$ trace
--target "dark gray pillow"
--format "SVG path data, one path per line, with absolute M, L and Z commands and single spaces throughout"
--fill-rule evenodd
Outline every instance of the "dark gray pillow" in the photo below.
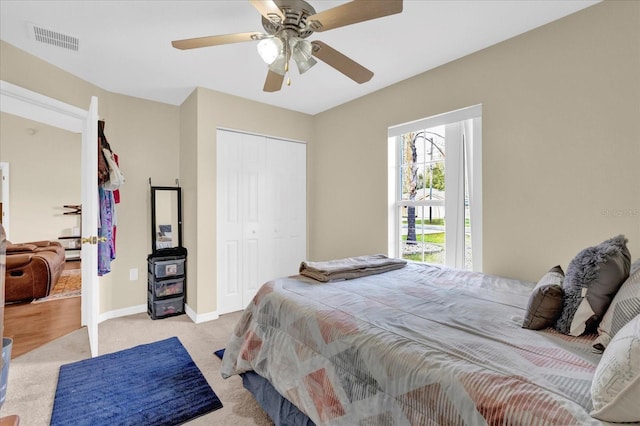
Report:
M 527 329 L 538 330 L 552 326 L 558 318 L 562 311 L 563 307 L 563 296 L 562 283 L 564 279 L 564 273 L 559 264 L 548 271 L 540 280 L 530 296 L 522 327 Z
M 569 264 L 563 285 L 563 310 L 554 327 L 562 333 L 577 336 L 594 332 L 616 293 L 629 275 L 630 265 L 630 254 L 626 245 L 627 239 L 621 234 L 596 246 L 587 248 L 581 251 Z

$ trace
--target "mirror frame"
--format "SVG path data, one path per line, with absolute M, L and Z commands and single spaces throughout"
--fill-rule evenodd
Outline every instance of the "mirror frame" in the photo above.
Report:
M 151 186 L 151 231 L 152 253 L 155 254 L 169 254 L 175 251 L 180 251 L 183 249 L 182 236 L 182 200 L 181 187 L 161 186 Z M 172 191 L 177 193 L 177 227 L 178 245 L 170 248 L 164 248 L 158 249 L 156 242 L 156 229 L 157 225 L 156 214 L 156 193 L 159 191 Z

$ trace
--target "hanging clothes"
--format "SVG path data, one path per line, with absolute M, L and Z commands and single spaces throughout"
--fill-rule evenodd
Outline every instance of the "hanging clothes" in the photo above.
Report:
M 99 239 L 98 246 L 98 275 L 103 276 L 111 271 L 111 263 L 115 258 L 115 247 L 113 221 L 115 212 L 112 192 L 99 186 L 98 190 L 99 194 L 100 216 L 98 235 Z M 99 241 L 103 239 L 105 241 Z
M 105 184 L 109 179 L 109 167 L 103 152 L 103 147 L 108 146 L 109 145 L 104 134 L 104 130 L 105 122 L 101 120 L 98 123 L 98 185 L 101 186 Z
M 118 157 L 112 150 L 107 140 L 104 130 L 105 121 L 98 121 L 98 141 L 99 145 L 98 156 L 98 161 L 99 201 L 100 211 L 98 236 L 105 241 L 99 241 L 98 246 L 98 275 L 101 276 L 111 271 L 111 263 L 116 257 L 116 237 L 117 221 L 115 204 L 120 202 L 119 188 L 125 181 L 124 176 L 119 168 Z M 101 169 L 102 162 L 106 167 L 106 171 Z

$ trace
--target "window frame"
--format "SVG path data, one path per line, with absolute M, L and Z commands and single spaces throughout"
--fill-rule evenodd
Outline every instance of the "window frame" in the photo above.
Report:
M 445 205 L 445 211 L 452 208 L 461 208 L 456 203 L 455 197 L 445 197 L 445 202 L 430 200 L 402 200 L 401 186 L 402 172 L 401 164 L 402 154 L 402 134 L 416 132 L 440 126 L 451 128 L 459 125 L 466 138 L 471 140 L 464 142 L 460 139 L 449 143 L 464 143 L 464 147 L 457 147 L 456 150 L 464 151 L 464 155 L 456 155 L 456 162 L 449 161 L 445 166 L 446 170 L 445 179 L 451 174 L 470 182 L 469 201 L 471 223 L 472 270 L 482 272 L 482 105 L 476 105 L 391 127 L 388 130 L 388 148 L 389 166 L 388 189 L 388 254 L 393 257 L 402 257 L 401 248 L 401 228 L 402 224 L 401 209 L 406 206 L 424 207 Z M 462 231 L 450 236 L 445 230 L 446 246 L 455 244 L 458 248 L 462 238 L 462 255 L 445 252 L 445 266 L 464 267 L 464 205 L 462 205 Z M 465 164 L 469 177 L 464 179 L 464 174 Z M 452 148 L 447 144 L 446 153 Z M 464 187 L 461 202 L 464 203 Z M 458 239 L 455 243 L 451 239 Z

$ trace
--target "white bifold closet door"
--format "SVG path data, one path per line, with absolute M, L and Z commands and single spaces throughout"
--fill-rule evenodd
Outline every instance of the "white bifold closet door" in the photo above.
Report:
M 306 260 L 306 144 L 225 130 L 217 130 L 217 281 L 218 313 L 222 314 L 243 309 L 247 306 L 262 284 L 275 278 L 296 274 L 301 261 Z

